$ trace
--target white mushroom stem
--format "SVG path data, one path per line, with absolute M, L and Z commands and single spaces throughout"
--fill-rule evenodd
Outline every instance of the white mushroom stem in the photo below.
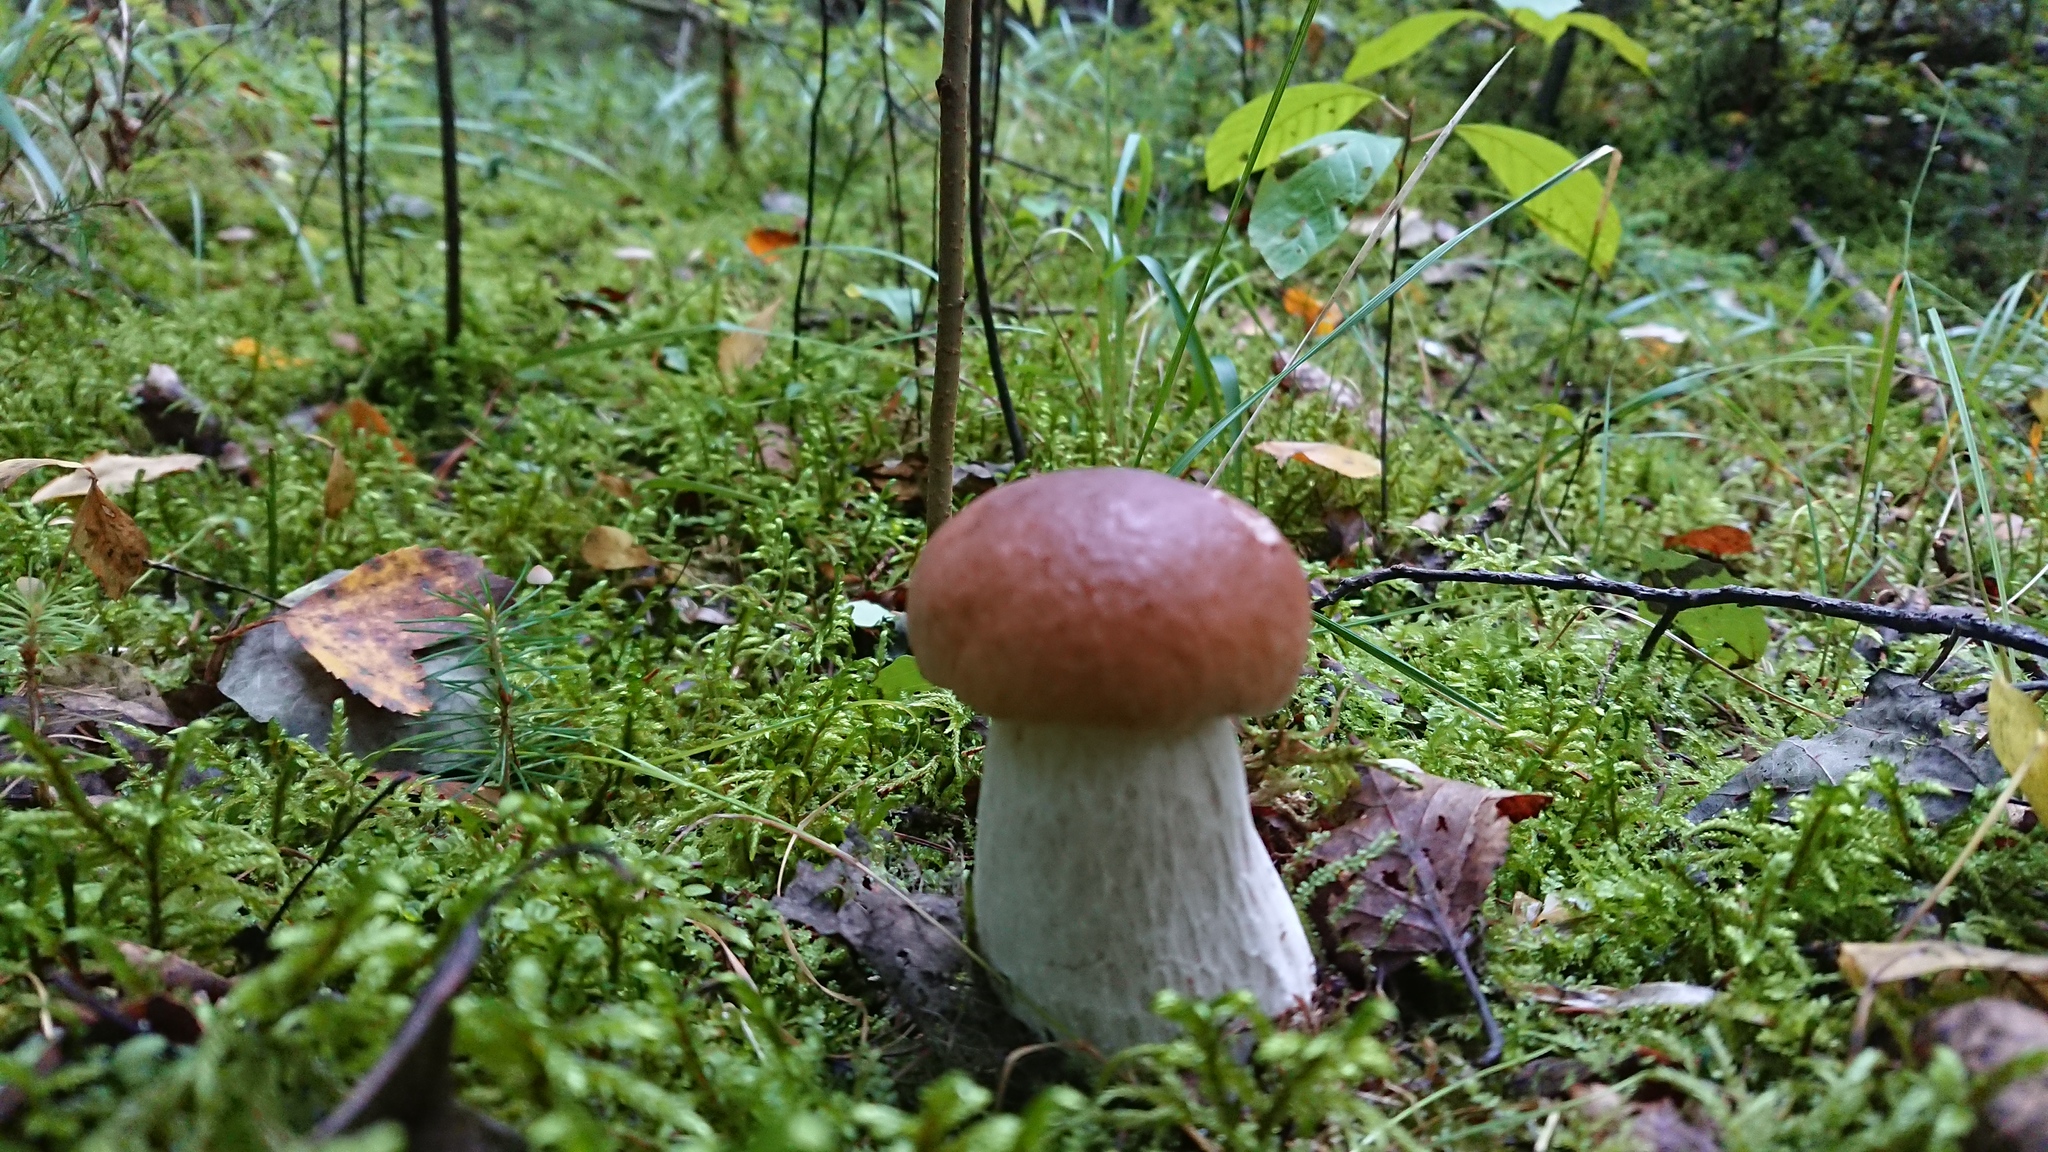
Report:
M 1172 1037 L 1175 1027 L 1149 1010 L 1154 996 L 1166 987 L 1204 999 L 1239 989 L 1252 991 L 1265 1013 L 1278 1014 L 1311 995 L 1314 962 L 1296 909 L 1253 827 L 1234 727 L 1228 718 L 1214 718 L 1187 728 L 1149 730 L 992 720 L 984 758 L 971 889 L 975 930 L 982 955 L 1009 981 L 1013 1009 L 1051 1036 L 1086 1038 L 1105 1051 Z

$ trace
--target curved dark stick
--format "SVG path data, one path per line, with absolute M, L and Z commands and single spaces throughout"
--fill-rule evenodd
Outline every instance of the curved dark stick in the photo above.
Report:
M 2023 625 L 1996 621 L 1974 612 L 1894 608 L 1788 591 L 1736 585 L 1699 589 L 1668 589 L 1586 575 L 1527 573 L 1480 570 L 1440 570 L 1414 565 L 1392 565 L 1347 578 L 1312 603 L 1319 611 L 1377 585 L 1398 580 L 1420 583 L 1468 583 L 1590 593 L 1627 598 L 1669 608 L 1684 609 L 1720 605 L 1756 606 L 1806 613 L 1890 628 L 1903 633 L 1956 636 L 2048 659 L 2048 635 Z

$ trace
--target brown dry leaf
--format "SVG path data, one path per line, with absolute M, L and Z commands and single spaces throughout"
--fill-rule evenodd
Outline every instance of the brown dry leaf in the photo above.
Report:
M 793 434 L 787 426 L 776 422 L 761 422 L 754 426 L 760 449 L 762 464 L 771 471 L 787 476 L 795 473 Z
M 164 988 L 205 994 L 213 1000 L 219 1000 L 233 990 L 233 981 L 176 953 L 152 949 L 138 943 L 122 940 L 114 942 L 120 954 L 129 966 L 154 978 Z
M 1973 1078 L 1991 1076 L 2017 1059 L 2048 1051 L 2048 1014 L 2006 999 L 1982 998 L 1951 1006 L 1922 1019 L 1915 1030 L 1914 1048 L 1923 1062 L 1937 1046 L 1953 1049 Z M 1979 1132 L 1971 1147 L 1996 1147 L 2022 1152 L 2048 1151 L 2048 1073 L 2036 1071 L 2013 1078 L 1988 1098 L 1978 1096 Z
M 1664 543 L 1665 548 L 1696 552 L 1722 559 L 1748 554 L 1754 551 L 1753 538 L 1748 531 L 1738 527 L 1724 525 L 1700 529 L 1666 537 Z
M 621 500 L 631 501 L 633 494 L 632 482 L 624 477 L 598 472 L 595 477 L 595 482 L 598 487 Z
M 0 461 L 0 491 L 4 491 L 13 484 L 32 472 L 45 467 L 62 467 L 76 469 L 84 466 L 78 462 L 49 458 L 15 458 Z
M 598 571 L 629 570 L 640 569 L 654 564 L 655 560 L 645 548 L 638 545 L 632 535 L 616 527 L 599 526 L 591 529 L 581 543 L 580 554 L 585 563 Z
M 744 330 L 728 331 L 722 336 L 719 346 L 717 362 L 720 375 L 727 375 L 753 367 L 759 363 L 766 351 L 768 331 L 772 328 L 781 305 L 779 298 L 745 320 L 740 327 Z
M 1837 954 L 1840 974 L 1852 987 L 1861 988 L 1867 983 L 1888 984 L 1954 971 L 1972 971 L 1998 973 L 2015 976 L 2048 998 L 2048 955 L 2030 954 L 1946 941 L 1933 940 L 1898 943 L 1844 943 Z
M 1381 461 L 1367 453 L 1341 445 L 1323 442 L 1268 441 L 1256 445 L 1257 450 L 1265 453 L 1282 463 L 1292 460 L 1311 464 L 1354 479 L 1368 479 L 1380 476 Z
M 1330 334 L 1345 315 L 1342 307 L 1331 304 L 1325 312 L 1325 302 L 1306 290 L 1298 287 L 1290 287 L 1284 290 L 1282 297 L 1283 311 L 1306 323 L 1316 321 L 1313 335 L 1320 337 Z
M 1309 913 L 1330 954 L 1361 972 L 1361 958 L 1383 952 L 1419 954 L 1446 950 L 1472 921 L 1507 851 L 1509 824 L 1538 814 L 1551 802 L 1549 796 L 1504 791 L 1414 772 L 1415 784 L 1379 768 L 1361 768 L 1359 786 L 1339 811 L 1350 817 L 1300 859 L 1308 868 L 1327 869 L 1331 877 L 1310 896 Z
M 98 485 L 91 483 L 75 516 L 72 544 L 98 579 L 105 595 L 110 598 L 121 597 L 147 569 L 150 553 L 148 541 L 132 517 L 106 497 Z
M 357 487 L 355 471 L 348 463 L 340 450 L 336 449 L 332 454 L 323 492 L 323 511 L 327 520 L 338 520 L 352 505 L 356 495 Z
M 72 472 L 46 484 L 31 496 L 31 503 L 84 497 L 96 478 L 101 489 L 109 495 L 119 495 L 133 488 L 138 480 L 149 482 L 171 474 L 194 471 L 207 462 L 207 457 L 194 453 L 174 453 L 155 456 L 138 456 L 100 452 L 88 457 Z
M 478 557 L 446 550 L 405 547 L 367 561 L 329 587 L 310 596 L 282 616 L 286 629 L 324 668 L 364 698 L 389 711 L 416 716 L 429 710 L 432 701 L 425 689 L 425 671 L 413 657 L 414 651 L 445 639 L 448 633 L 417 623 L 460 615 L 460 609 L 444 597 L 464 593 L 475 595 L 484 592 L 490 575 Z

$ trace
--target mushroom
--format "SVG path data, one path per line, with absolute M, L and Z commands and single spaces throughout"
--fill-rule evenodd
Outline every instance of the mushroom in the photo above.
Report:
M 1272 711 L 1289 699 L 1306 653 L 1311 614 L 1305 578 L 1290 546 L 1264 515 L 1230 496 L 1149 471 L 1105 468 L 1049 473 L 999 487 L 973 501 L 930 539 L 910 578 L 909 631 L 921 672 L 991 718 L 983 761 L 970 896 L 975 939 L 1017 1014 L 1048 1035 L 1084 1038 L 1106 1051 L 1173 1036 L 1175 1027 L 1149 1010 L 1165 988 L 1203 998 L 1246 989 L 1273 1015 L 1309 997 L 1314 963 L 1299 916 L 1253 825 L 1233 717 Z

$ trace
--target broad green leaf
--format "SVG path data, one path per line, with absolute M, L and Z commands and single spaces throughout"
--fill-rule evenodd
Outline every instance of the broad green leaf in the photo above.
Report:
M 1397 22 L 1381 34 L 1358 48 L 1344 74 L 1344 80 L 1355 80 L 1393 67 L 1420 51 L 1450 29 L 1469 22 L 1486 19 L 1485 14 L 1470 9 L 1453 9 L 1420 14 Z
M 1518 26 L 1542 39 L 1546 46 L 1554 45 L 1556 41 L 1569 27 L 1563 16 L 1546 17 L 1528 8 L 1514 8 L 1509 11 L 1510 18 Z
M 1031 26 L 1035 28 L 1044 27 L 1046 10 L 1045 0 L 1008 0 L 1011 11 L 1027 15 Z
M 1647 49 L 1607 17 L 1592 13 L 1574 11 L 1560 17 L 1565 24 L 1583 31 L 1604 43 L 1626 63 L 1647 75 L 1650 71 Z
M 1519 11 L 1527 11 L 1544 20 L 1552 19 L 1581 7 L 1581 0 L 1497 0 L 1501 8 L 1513 14 Z
M 1674 620 L 1674 626 L 1710 657 L 1730 666 L 1748 665 L 1761 658 L 1770 641 L 1768 623 L 1762 608 L 1742 605 L 1714 605 L 1680 612 Z
M 1994 676 L 1987 703 L 1991 745 L 1995 755 L 2008 772 L 2021 778 L 2021 788 L 2036 811 L 2048 811 L 2048 734 L 2040 705 L 2031 697 L 2013 686 L 2002 671 Z
M 1291 276 L 1342 235 L 1349 221 L 1344 208 L 1364 201 L 1399 153 L 1401 142 L 1398 138 L 1342 129 L 1319 136 L 1302 146 L 1334 146 L 1334 151 L 1310 163 L 1277 185 L 1270 183 L 1261 190 L 1250 217 L 1247 235 L 1276 277 L 1284 279 Z
M 936 690 L 937 686 L 928 681 L 921 673 L 914 656 L 902 656 L 894 660 L 876 674 L 873 683 L 884 698 L 893 700 L 918 693 Z
M 1340 83 L 1311 83 L 1288 88 L 1282 97 L 1253 171 L 1264 170 L 1293 148 L 1347 123 L 1374 98 L 1374 94 L 1355 85 Z M 1239 177 L 1259 131 L 1271 93 L 1262 94 L 1228 115 L 1213 133 L 1205 148 L 1205 172 L 1210 190 L 1220 189 Z
M 850 284 L 845 289 L 846 296 L 870 300 L 883 306 L 899 326 L 907 326 L 912 323 L 921 302 L 921 293 L 917 288 L 903 287 L 873 286 Z
M 1566 248 L 1589 260 L 1603 275 L 1612 267 L 1621 239 L 1621 221 L 1612 202 L 1599 214 L 1604 186 L 1590 171 L 1580 171 L 1528 202 L 1525 208 L 1538 227 Z M 1558 144 L 1535 134 L 1498 124 L 1468 124 L 1457 128 L 1458 137 L 1470 145 L 1510 194 L 1517 196 L 1538 186 L 1579 159 Z M 1596 213 L 1600 223 L 1595 236 Z

